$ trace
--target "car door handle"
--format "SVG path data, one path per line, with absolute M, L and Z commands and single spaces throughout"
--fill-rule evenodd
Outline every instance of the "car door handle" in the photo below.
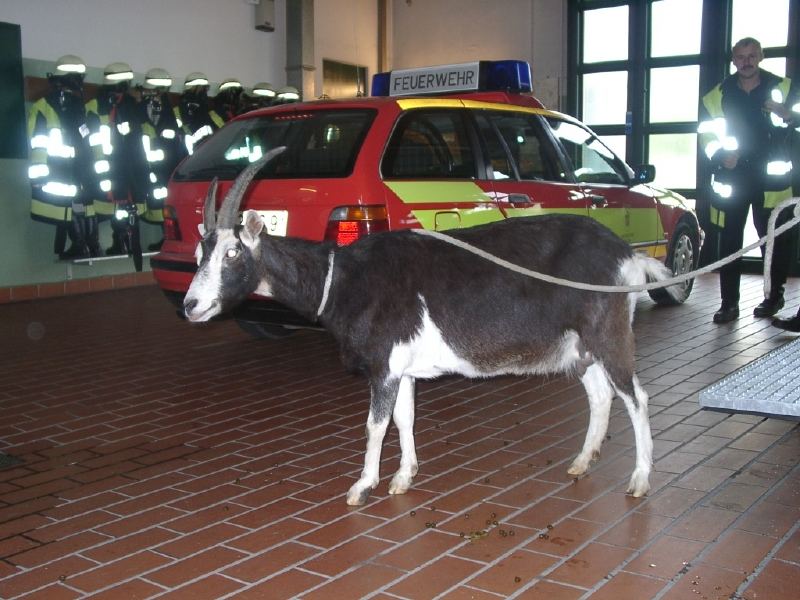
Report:
M 587 197 L 590 201 L 593 207 L 604 207 L 608 205 L 608 203 L 605 197 L 601 195 L 593 194 L 589 194 Z
M 522 193 L 510 193 L 508 196 L 508 202 L 512 204 L 532 204 L 532 199 L 528 194 Z

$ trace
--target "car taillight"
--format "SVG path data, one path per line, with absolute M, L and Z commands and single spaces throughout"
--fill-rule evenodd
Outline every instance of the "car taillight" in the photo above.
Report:
M 326 230 L 325 239 L 334 242 L 339 246 L 349 245 L 365 235 L 389 230 L 386 207 L 382 205 L 372 205 L 370 206 L 345 206 L 334 209 L 331 213 Z
M 163 217 L 163 224 L 164 240 L 181 241 L 181 236 L 176 211 L 174 207 L 168 205 L 163 207 L 162 211 Z

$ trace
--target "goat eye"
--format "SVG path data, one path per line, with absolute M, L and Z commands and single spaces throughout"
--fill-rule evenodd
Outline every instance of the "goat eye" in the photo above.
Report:
M 226 251 L 226 257 L 229 258 L 235 258 L 238 254 L 238 249 L 234 248 L 231 248 Z

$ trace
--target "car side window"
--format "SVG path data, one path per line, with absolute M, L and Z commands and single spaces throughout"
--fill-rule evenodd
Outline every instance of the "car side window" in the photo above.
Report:
M 557 169 L 551 142 L 534 115 L 499 112 L 487 112 L 477 116 L 478 121 L 487 149 L 494 179 L 503 179 L 511 177 L 527 180 L 563 181 L 565 176 L 561 169 Z
M 549 118 L 548 122 L 554 135 L 561 143 L 572 164 L 574 176 L 577 181 L 583 183 L 614 184 L 626 185 L 628 181 L 628 176 L 621 161 L 616 157 L 610 149 L 601 142 L 593 132 L 575 123 L 555 118 Z
M 381 167 L 383 176 L 389 178 L 472 179 L 476 177 L 476 168 L 473 150 L 464 116 L 463 111 L 420 111 L 409 111 L 402 117 L 389 142 Z

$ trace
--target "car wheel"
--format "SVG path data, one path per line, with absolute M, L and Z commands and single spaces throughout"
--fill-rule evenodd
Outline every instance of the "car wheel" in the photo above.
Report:
M 665 264 L 675 276 L 686 274 L 695 269 L 699 259 L 698 244 L 699 236 L 696 228 L 682 221 L 676 228 L 668 250 L 668 254 Z M 694 279 L 689 279 L 678 285 L 680 292 L 677 298 L 673 296 L 663 288 L 649 290 L 650 297 L 657 303 L 661 305 L 673 305 L 682 304 L 689 296 L 693 287 Z
M 237 323 L 242 330 L 257 339 L 282 339 L 294 333 L 294 330 L 278 325 L 273 325 L 250 321 L 236 319 Z

